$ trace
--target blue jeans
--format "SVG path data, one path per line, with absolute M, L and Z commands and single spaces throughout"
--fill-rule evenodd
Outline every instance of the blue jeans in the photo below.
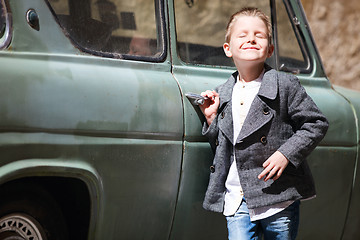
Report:
M 282 211 L 270 217 L 252 222 L 250 220 L 249 212 L 245 201 L 243 201 L 237 212 L 232 216 L 226 217 L 227 221 L 228 231 L 228 236 L 229 240 L 256 240 L 261 239 L 263 235 L 265 240 L 294 240 L 297 235 L 299 223 L 299 209 L 300 201 L 296 201 L 291 205 Z

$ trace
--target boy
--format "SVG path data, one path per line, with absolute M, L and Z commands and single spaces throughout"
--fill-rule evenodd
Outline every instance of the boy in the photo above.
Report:
M 215 91 L 207 91 L 200 94 L 208 98 L 200 108 L 206 119 L 202 133 L 207 136 L 215 154 L 208 187 L 203 205 L 205 209 L 223 213 L 227 220 L 229 239 L 259 239 L 263 236 L 267 239 L 296 239 L 299 221 L 299 200 L 315 197 L 315 186 L 306 159 L 307 155 L 312 151 L 324 136 L 328 127 L 328 122 L 301 85 L 295 76 L 275 71 L 265 64 L 265 60 L 272 55 L 274 48 L 271 42 L 271 25 L 267 15 L 255 8 L 245 8 L 231 16 L 226 32 L 226 41 L 223 46 L 226 56 L 232 58 L 237 69 L 227 82 L 217 87 Z

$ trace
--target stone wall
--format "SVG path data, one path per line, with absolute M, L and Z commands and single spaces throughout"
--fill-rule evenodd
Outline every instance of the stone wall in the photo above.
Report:
M 360 2 L 356 0 L 301 0 L 309 22 L 310 27 L 321 56 L 327 73 L 332 83 L 338 85 L 358 90 L 360 90 L 360 13 Z

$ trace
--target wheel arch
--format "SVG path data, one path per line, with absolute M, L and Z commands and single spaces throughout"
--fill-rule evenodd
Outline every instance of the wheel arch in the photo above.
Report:
M 68 226 L 71 239 L 91 239 L 95 234 L 96 228 L 95 224 L 99 214 L 99 209 L 101 205 L 103 188 L 101 178 L 95 169 L 87 163 L 67 159 L 66 161 L 57 159 L 50 159 L 46 160 L 42 159 L 25 160 L 17 161 L 4 165 L 0 167 L 0 192 L 5 193 L 7 189 L 11 189 L 23 185 L 30 185 L 35 186 L 44 190 L 52 196 L 62 210 Z

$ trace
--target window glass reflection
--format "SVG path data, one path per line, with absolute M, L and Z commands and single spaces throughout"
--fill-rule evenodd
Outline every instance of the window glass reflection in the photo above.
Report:
M 84 50 L 123 55 L 150 56 L 160 55 L 163 50 L 162 42 L 158 40 L 157 18 L 154 1 L 144 0 L 134 0 L 130 1 L 124 0 L 49 0 L 50 5 L 54 11 L 60 24 L 66 31 L 70 39 L 78 45 Z

